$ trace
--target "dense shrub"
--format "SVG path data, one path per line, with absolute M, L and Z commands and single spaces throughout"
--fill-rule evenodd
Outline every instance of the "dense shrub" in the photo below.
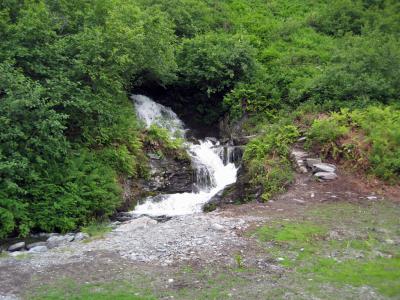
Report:
M 250 177 L 250 183 L 254 186 L 262 186 L 261 200 L 266 201 L 277 193 L 282 192 L 293 179 L 293 172 L 290 160 L 290 147 L 299 135 L 297 128 L 291 125 L 287 125 L 280 123 L 267 126 L 263 135 L 251 141 L 246 147 L 244 154 L 244 159 L 245 165 L 248 170 Z
M 247 41 L 244 36 L 235 36 L 224 34 L 218 34 L 214 33 L 212 34 L 200 35 L 194 38 L 183 40 L 182 44 L 178 52 L 179 72 L 181 83 L 190 86 L 194 86 L 209 95 L 219 92 L 228 92 L 238 82 L 247 78 L 251 75 L 255 67 L 254 51 Z
M 324 155 L 334 159 L 343 160 L 357 169 L 362 169 L 379 177 L 389 182 L 398 182 L 400 178 L 400 109 L 396 106 L 381 107 L 377 106 L 371 106 L 364 109 L 357 109 L 353 111 L 343 110 L 339 113 L 333 113 L 327 118 L 314 120 L 308 132 L 308 146 L 317 147 Z
M 67 231 L 95 219 L 110 215 L 121 202 L 116 173 L 139 177 L 144 171 L 144 163 L 140 140 L 140 132 L 131 103 L 126 94 L 128 89 L 146 80 L 154 80 L 165 84 L 175 79 L 176 64 L 174 56 L 175 39 L 173 25 L 163 13 L 155 7 L 142 9 L 132 2 L 116 0 L 96 1 L 3 1 L 0 5 L 0 35 L 2 39 L 0 46 L 0 186 L 0 237 L 12 234 L 27 235 L 31 229 Z

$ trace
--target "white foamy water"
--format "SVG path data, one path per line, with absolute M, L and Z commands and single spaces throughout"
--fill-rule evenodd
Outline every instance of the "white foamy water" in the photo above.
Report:
M 228 160 L 224 165 L 223 157 L 221 157 L 221 147 L 218 142 L 207 138 L 195 144 L 187 142 L 188 152 L 192 160 L 196 175 L 196 181 L 195 183 L 196 191 L 189 193 L 165 194 L 146 198 L 144 202 L 135 207 L 134 213 L 156 216 L 164 215 L 171 216 L 190 214 L 200 212 L 203 205 L 209 201 L 214 195 L 230 184 L 236 182 L 237 169 L 234 164 Z M 167 129 L 174 135 L 181 134 L 185 132 L 183 123 L 171 109 L 155 102 L 146 96 L 140 95 L 132 95 L 138 117 L 145 122 L 146 126 L 148 127 L 154 124 Z

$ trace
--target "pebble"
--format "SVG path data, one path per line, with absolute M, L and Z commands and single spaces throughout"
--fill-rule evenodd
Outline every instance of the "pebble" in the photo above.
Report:
M 277 260 L 280 261 L 284 261 L 285 259 L 281 257 L 278 257 Z

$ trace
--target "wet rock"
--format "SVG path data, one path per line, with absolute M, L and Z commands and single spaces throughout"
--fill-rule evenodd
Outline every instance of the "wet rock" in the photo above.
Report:
M 51 237 L 47 239 L 47 247 L 50 249 L 61 246 L 62 245 L 68 244 L 70 242 L 74 240 L 74 234 L 69 234 L 65 235 L 51 236 Z
M 175 158 L 167 157 L 160 159 L 150 159 L 151 175 L 149 180 L 143 182 L 145 190 L 167 193 L 178 193 L 191 192 L 193 188 L 194 178 L 194 174 L 190 159 L 185 159 L 179 160 Z
M 131 214 L 133 213 L 125 212 L 119 212 L 117 213 L 113 216 L 113 220 L 114 219 L 120 222 L 125 222 L 133 219 L 135 217 Z
M 333 164 L 321 163 L 316 163 L 318 164 L 313 164 L 313 171 L 316 173 L 320 172 L 329 173 L 334 173 L 336 170 L 336 166 L 332 165 Z
M 318 172 L 313 175 L 319 179 L 324 180 L 333 180 L 337 179 L 338 176 L 334 173 L 328 172 Z
M 49 249 L 45 246 L 37 246 L 32 248 L 27 252 L 32 253 L 41 253 L 49 251 L 47 250 Z
M 87 233 L 79 232 L 75 235 L 73 242 L 74 241 L 78 242 L 86 239 L 90 237 L 89 236 Z
M 24 243 L 26 242 L 20 242 L 16 243 L 8 247 L 8 251 L 13 252 L 18 251 L 24 249 L 26 244 Z
M 306 162 L 307 167 L 312 168 L 313 168 L 314 164 L 321 164 L 322 162 L 320 158 L 308 158 L 307 157 Z
M 46 242 L 37 242 L 29 244 L 25 247 L 29 250 L 35 247 L 41 246 L 45 246 L 46 244 Z

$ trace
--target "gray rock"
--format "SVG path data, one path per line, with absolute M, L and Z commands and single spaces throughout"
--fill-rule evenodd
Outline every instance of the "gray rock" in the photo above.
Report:
M 304 174 L 307 173 L 308 173 L 308 171 L 306 167 L 304 166 L 300 166 L 299 169 L 300 172 Z
M 325 180 L 333 180 L 337 178 L 338 177 L 335 173 L 329 172 L 318 172 L 314 174 L 314 176 L 320 179 Z
M 27 252 L 32 253 L 41 253 L 49 251 L 47 250 L 49 249 L 45 246 L 36 246 L 34 247 L 33 247 Z
M 147 227 L 154 225 L 158 223 L 157 221 L 150 218 L 146 216 L 136 219 L 133 220 L 120 226 L 113 231 L 120 232 L 129 232 L 137 230 L 144 229 Z
M 211 228 L 217 231 L 224 231 L 225 229 L 225 227 L 224 226 L 217 223 L 213 223 L 211 226 Z
M 292 150 L 292 153 L 291 153 L 293 157 L 297 160 L 306 158 L 309 154 L 308 153 L 301 150 Z
M 66 234 L 68 235 L 51 236 L 51 237 L 47 239 L 47 247 L 50 249 L 66 244 L 74 240 L 74 234 Z
M 29 244 L 25 247 L 29 250 L 35 247 L 42 246 L 46 246 L 46 242 L 37 242 Z
M 320 158 L 307 158 L 306 161 L 306 163 L 309 168 L 313 168 L 314 164 L 321 164 L 322 162 Z
M 298 142 L 305 142 L 307 139 L 307 137 L 300 137 L 298 140 Z
M 90 237 L 89 236 L 87 233 L 80 232 L 76 234 L 73 241 L 81 241 L 86 239 Z
M 9 245 L 8 251 L 12 252 L 17 251 L 24 249 L 26 244 L 24 243 L 26 242 L 19 242 L 14 244 L 10 246 Z
M 336 166 L 332 165 L 333 164 L 321 163 L 316 163 L 318 164 L 313 164 L 313 168 L 314 172 L 321 172 L 334 173 L 336 170 Z

